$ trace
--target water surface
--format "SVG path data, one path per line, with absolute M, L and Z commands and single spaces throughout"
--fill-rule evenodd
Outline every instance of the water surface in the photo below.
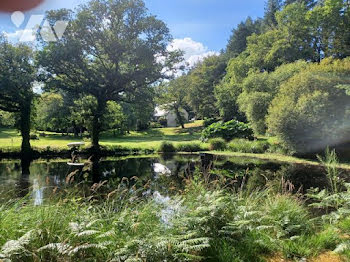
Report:
M 238 157 L 227 157 L 208 155 L 186 155 L 160 156 L 156 155 L 147 157 L 132 157 L 108 159 L 101 159 L 94 167 L 93 172 L 91 166 L 82 168 L 72 167 L 67 164 L 68 160 L 40 160 L 29 163 L 22 163 L 18 161 L 8 161 L 4 160 L 0 162 L 0 200 L 5 201 L 10 199 L 29 196 L 36 205 L 41 205 L 52 193 L 63 189 L 68 190 L 73 185 L 79 188 L 80 182 L 85 181 L 84 185 L 88 184 L 92 185 L 101 181 L 115 181 L 114 186 L 122 179 L 127 180 L 130 184 L 141 181 L 148 186 L 144 189 L 151 194 L 155 192 L 167 195 L 181 191 L 184 187 L 184 179 L 203 172 L 209 180 L 230 178 L 232 188 L 236 190 L 255 190 L 268 186 L 283 187 L 294 192 L 303 192 L 312 187 L 319 187 L 323 188 L 327 186 L 327 180 L 323 167 L 290 164 Z M 75 171 L 74 176 L 69 176 Z

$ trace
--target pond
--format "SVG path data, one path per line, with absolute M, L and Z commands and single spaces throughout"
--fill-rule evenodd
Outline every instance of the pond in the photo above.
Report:
M 74 185 L 75 189 L 88 185 L 104 181 L 114 182 L 112 186 L 118 184 L 122 179 L 127 181 L 131 185 L 137 181 L 145 185 L 145 192 L 151 194 L 158 191 L 163 195 L 171 195 L 183 189 L 186 178 L 195 176 L 199 172 L 206 174 L 209 180 L 216 180 L 213 178 L 227 179 L 228 185 L 236 190 L 255 190 L 269 186 L 273 186 L 293 192 L 303 192 L 312 187 L 318 187 L 323 188 L 327 186 L 327 179 L 323 167 L 295 164 L 290 164 L 260 160 L 249 158 L 217 156 L 206 154 L 204 155 L 181 155 L 163 156 L 157 155 L 140 157 L 107 158 L 93 164 L 88 164 L 83 168 L 72 167 L 67 164 L 67 160 L 56 159 L 52 160 L 39 160 L 29 163 L 11 160 L 4 160 L 0 162 L 0 200 L 5 201 L 26 196 L 30 197 L 36 205 L 40 205 L 54 192 L 61 190 L 68 190 Z

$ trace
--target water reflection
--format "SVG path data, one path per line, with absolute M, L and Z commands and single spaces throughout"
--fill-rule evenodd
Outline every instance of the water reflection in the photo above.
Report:
M 27 196 L 31 196 L 35 205 L 41 205 L 50 195 L 54 189 L 68 188 L 72 183 L 76 185 L 83 181 L 92 184 L 107 180 L 126 178 L 131 181 L 137 180 L 148 184 L 148 195 L 157 197 L 162 196 L 166 197 L 172 193 L 184 188 L 183 178 L 191 176 L 197 171 L 203 172 L 210 177 L 227 177 L 235 179 L 237 189 L 244 188 L 251 191 L 269 185 L 279 186 L 282 176 L 284 181 L 288 181 L 294 185 L 295 191 L 299 190 L 303 192 L 312 187 L 318 187 L 322 188 L 327 186 L 327 181 L 323 169 L 319 167 L 300 165 L 294 165 L 243 158 L 228 158 L 204 154 L 199 156 L 189 155 L 180 156 L 180 155 L 148 157 L 133 157 L 118 159 L 91 159 L 85 167 L 79 168 L 69 166 L 65 160 L 40 161 L 31 162 L 27 161 L 6 161 L 0 162 L 0 201 Z
M 34 205 L 42 205 L 43 201 L 43 192 L 45 188 L 44 187 L 40 187 L 38 180 L 39 179 L 34 179 L 33 184 L 33 193 Z

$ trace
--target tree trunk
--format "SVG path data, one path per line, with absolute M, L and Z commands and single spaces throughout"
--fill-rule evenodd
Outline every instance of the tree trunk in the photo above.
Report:
M 92 147 L 93 153 L 97 154 L 97 156 L 100 152 L 100 147 L 99 140 L 102 126 L 103 116 L 104 115 L 107 104 L 106 103 L 104 100 L 98 100 L 98 104 L 96 112 L 93 118 L 92 129 Z
M 179 108 L 176 107 L 175 110 L 175 114 L 176 112 L 177 119 L 179 123 L 184 130 L 185 127 L 184 122 L 180 111 Z
M 28 102 L 26 104 L 22 106 L 20 114 L 21 114 L 20 121 L 20 128 L 22 139 L 21 153 L 23 158 L 31 158 L 32 154 L 31 155 L 32 152 L 30 142 L 30 131 L 31 127 L 30 123 L 31 109 L 31 104 L 32 103 Z
M 100 130 L 100 126 L 99 119 L 97 115 L 96 114 L 93 118 L 92 129 L 91 140 L 92 138 L 92 148 L 95 153 L 99 152 L 100 148 L 99 142 Z

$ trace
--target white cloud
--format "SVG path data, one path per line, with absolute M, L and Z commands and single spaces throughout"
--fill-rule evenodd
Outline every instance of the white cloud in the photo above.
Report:
M 4 32 L 3 31 L 4 36 L 9 40 L 19 40 L 22 35 L 24 32 L 24 30 L 18 30 L 12 33 Z
M 3 34 L 8 40 L 8 41 L 12 42 L 27 41 L 31 41 L 35 40 L 35 34 L 33 34 L 33 30 L 31 29 L 25 29 L 23 30 L 18 30 L 14 32 L 10 33 L 6 32 L 3 32 Z
M 214 51 L 210 51 L 208 47 L 204 46 L 201 42 L 197 42 L 188 37 L 187 38 L 181 39 L 174 39 L 170 45 L 169 44 L 168 49 L 169 51 L 180 50 L 184 52 L 184 58 L 186 63 L 191 67 L 192 67 L 199 62 L 203 61 L 204 58 L 215 55 L 219 55 L 219 53 Z

